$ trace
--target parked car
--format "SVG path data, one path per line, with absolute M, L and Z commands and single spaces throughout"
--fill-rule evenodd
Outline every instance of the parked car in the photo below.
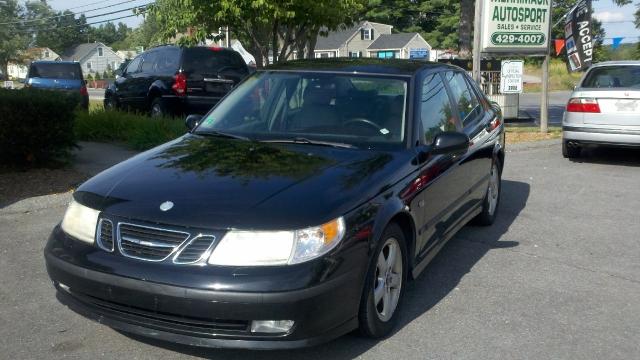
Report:
M 563 119 L 563 136 L 562 153 L 565 158 L 573 158 L 581 156 L 581 148 L 588 145 L 625 146 L 640 146 L 640 61 L 613 61 L 594 65 L 586 72 L 573 92 L 566 108 Z
M 81 97 L 81 107 L 88 110 L 89 97 L 85 81 L 83 77 L 81 66 L 78 62 L 62 61 L 35 61 L 30 64 L 25 82 L 25 87 L 61 91 L 69 93 L 78 93 Z
M 104 105 L 106 109 L 125 108 L 149 113 L 153 116 L 162 116 L 184 114 L 204 114 L 242 80 L 249 75 L 249 69 L 240 55 L 233 50 L 217 47 L 193 47 L 159 46 L 145 52 L 134 58 L 118 76 L 113 84 L 105 92 Z
M 396 324 L 407 281 L 418 276 L 450 238 L 469 221 L 491 226 L 498 211 L 504 155 L 504 128 L 499 109 L 492 105 L 463 70 L 449 65 L 403 60 L 359 59 L 321 59 L 289 62 L 251 75 L 205 116 L 190 115 L 186 122 L 190 130 L 186 135 L 117 165 L 82 184 L 75 193 L 61 224 L 55 227 L 44 250 L 47 269 L 62 302 L 80 314 L 122 331 L 179 343 L 213 347 L 292 348 L 321 343 L 359 328 L 363 334 L 376 338 L 387 336 Z

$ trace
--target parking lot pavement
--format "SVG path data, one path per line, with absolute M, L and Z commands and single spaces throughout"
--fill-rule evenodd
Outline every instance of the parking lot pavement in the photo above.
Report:
M 0 210 L 0 284 L 0 358 L 13 359 L 49 358 L 112 359 L 207 358 L 218 359 L 444 359 L 527 359 L 633 359 L 640 353 L 640 224 L 640 151 L 620 150 L 595 150 L 582 163 L 562 159 L 558 141 L 539 147 L 514 147 L 507 155 L 500 212 L 497 222 L 490 228 L 465 227 L 442 251 L 421 277 L 408 285 L 400 327 L 394 335 L 380 342 L 366 340 L 352 334 L 316 348 L 284 352 L 258 352 L 200 349 L 132 338 L 85 319 L 58 303 L 44 268 L 42 249 L 52 227 L 62 218 L 65 199 L 33 200 L 41 209 L 30 211 L 23 206 L 10 206 Z
M 540 116 L 540 111 L 541 93 L 522 93 L 519 98 L 519 119 L 530 119 L 534 124 L 539 124 Z M 572 91 L 554 91 L 549 93 L 549 113 L 548 117 L 549 125 L 561 125 L 562 121 L 562 117 Z

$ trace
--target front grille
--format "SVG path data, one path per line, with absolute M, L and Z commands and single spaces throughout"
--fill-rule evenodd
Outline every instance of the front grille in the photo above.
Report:
M 96 237 L 98 245 L 103 249 L 107 251 L 112 252 L 114 249 L 113 223 L 109 220 L 105 219 L 101 219 L 98 228 L 98 232 Z
M 123 255 L 140 259 L 154 261 L 161 261 L 167 258 L 171 254 L 189 237 L 189 233 L 152 227 L 124 223 L 120 223 L 118 227 L 118 237 L 120 250 Z
M 199 261 L 204 260 L 203 257 L 208 254 L 209 249 L 211 248 L 215 240 L 215 236 L 198 236 L 191 240 L 175 257 L 173 261 L 178 264 L 188 264 L 195 263 Z

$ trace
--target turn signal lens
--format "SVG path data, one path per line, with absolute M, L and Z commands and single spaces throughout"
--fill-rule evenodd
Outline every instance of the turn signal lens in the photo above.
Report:
M 593 98 L 571 98 L 567 105 L 566 112 L 596 113 L 601 113 L 597 100 Z

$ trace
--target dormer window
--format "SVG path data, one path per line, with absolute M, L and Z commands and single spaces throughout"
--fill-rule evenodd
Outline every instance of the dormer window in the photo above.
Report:
M 98 56 L 101 57 L 103 56 L 103 48 L 99 47 L 97 50 L 98 52 Z
M 368 29 L 361 29 L 361 39 L 364 40 L 374 40 L 374 29 L 372 28 Z

